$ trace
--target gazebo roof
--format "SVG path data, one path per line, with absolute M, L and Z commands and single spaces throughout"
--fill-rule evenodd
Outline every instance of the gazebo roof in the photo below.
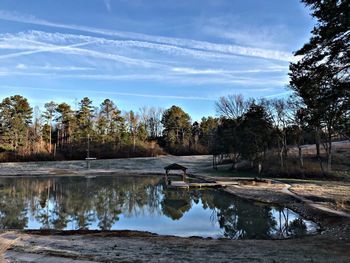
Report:
M 169 165 L 163 168 L 166 170 L 187 170 L 187 168 L 183 166 L 176 163 L 174 163 Z

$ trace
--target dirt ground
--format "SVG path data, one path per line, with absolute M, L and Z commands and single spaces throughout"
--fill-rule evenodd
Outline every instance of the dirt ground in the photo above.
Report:
M 158 236 L 142 233 L 102 233 L 79 235 L 58 235 L 12 234 L 20 239 L 14 247 L 14 251 L 25 253 L 53 256 L 57 258 L 85 260 L 99 262 L 221 262 L 349 262 L 350 258 L 349 241 L 345 234 L 335 236 L 329 233 L 300 239 L 282 240 L 219 240 L 195 238 L 183 238 L 163 236 Z M 7 258 L 10 262 L 23 262 L 11 257 L 11 252 Z
M 4 252 L 5 262 L 138 262 L 235 262 L 350 262 L 350 216 L 349 212 L 350 188 L 350 182 L 291 180 L 283 180 L 254 183 L 241 181 L 240 185 L 227 187 L 223 190 L 237 196 L 263 202 L 281 204 L 294 210 L 308 219 L 312 219 L 320 225 L 320 232 L 316 235 L 285 240 L 238 240 L 191 238 L 186 238 L 163 236 L 143 232 L 123 231 L 97 232 L 83 232 L 79 231 L 67 232 L 20 231 L 2 232 L 0 240 L 0 253 Z M 164 157 L 109 160 L 97 160 L 92 162 L 91 169 L 87 170 L 83 161 L 32 163 L 18 164 L 13 163 L 0 164 L 0 176 L 54 175 L 58 176 L 73 175 L 93 175 L 114 174 L 119 177 L 128 174 L 139 176 L 152 173 L 159 176 L 164 173 L 163 167 L 171 163 L 176 162 L 188 167 L 191 174 L 204 175 L 200 172 L 211 167 L 211 156 L 203 156 L 181 157 L 165 156 Z M 211 174 L 210 180 L 235 180 L 238 178 L 221 178 L 215 177 Z

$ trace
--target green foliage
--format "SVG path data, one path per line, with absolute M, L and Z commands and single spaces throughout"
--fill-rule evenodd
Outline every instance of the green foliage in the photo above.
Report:
M 18 150 L 18 148 L 25 145 L 27 140 L 28 125 L 31 123 L 32 113 L 32 109 L 29 105 L 28 100 L 16 94 L 15 96 L 5 98 L 0 104 L 0 120 L 1 126 L 0 135 L 1 133 L 0 142 L 5 148 L 13 150 Z
M 169 149 L 177 145 L 185 146 L 189 141 L 191 134 L 191 120 L 189 115 L 183 111 L 180 107 L 176 106 L 172 106 L 171 108 L 165 111 L 162 117 L 161 123 L 163 124 L 164 128 L 163 132 L 163 136 L 166 146 Z
M 213 150 L 215 146 L 215 138 L 218 126 L 219 126 L 219 119 L 210 116 L 206 118 L 204 116 L 201 121 L 200 126 L 199 143 L 204 146 L 206 147 L 208 152 L 213 152 Z
M 241 141 L 239 151 L 243 157 L 249 160 L 255 160 L 262 161 L 266 152 L 268 148 L 269 143 L 271 140 L 272 126 L 272 122 L 271 117 L 267 114 L 266 110 L 263 106 L 252 104 L 249 109 L 243 116 L 242 120 L 237 130 L 238 137 Z
M 92 106 L 92 102 L 89 98 L 85 97 L 80 101 L 79 105 L 79 109 L 76 115 L 77 125 L 75 132 L 77 141 L 82 140 L 87 138 L 89 134 L 92 135 L 93 122 L 94 112 L 94 107 Z

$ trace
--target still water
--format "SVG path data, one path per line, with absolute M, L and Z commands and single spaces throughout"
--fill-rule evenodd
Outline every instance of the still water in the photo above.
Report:
M 235 239 L 253 238 L 260 239 L 285 238 L 297 235 L 303 235 L 315 232 L 317 227 L 315 223 L 303 219 L 296 213 L 286 208 L 251 202 L 231 196 L 219 190 L 210 189 L 198 190 L 172 190 L 164 188 L 162 179 L 155 177 L 106 177 L 86 178 L 82 177 L 34 178 L 27 178 L 0 178 L 0 229 L 45 229 L 68 230 L 86 229 L 95 230 L 133 230 L 148 231 L 159 234 L 182 236 L 223 237 Z

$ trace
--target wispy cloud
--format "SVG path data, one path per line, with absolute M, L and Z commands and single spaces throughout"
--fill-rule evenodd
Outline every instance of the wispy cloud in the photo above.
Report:
M 189 100 L 196 100 L 215 101 L 218 99 L 216 98 L 212 98 L 197 96 L 183 96 L 169 95 L 147 94 L 132 93 L 124 92 L 107 91 L 99 90 L 86 90 L 85 92 L 90 94 L 94 94 L 98 95 L 102 94 L 107 95 L 117 95 L 122 96 L 141 97 L 145 98 L 164 99 L 168 99 Z M 59 92 L 70 93 L 74 92 L 74 90 L 68 89 L 64 89 L 44 88 L 24 87 L 2 85 L 0 87 L 10 89 L 16 89 L 27 90 L 40 91 Z
M 182 85 L 241 85 L 247 88 L 251 86 L 285 86 L 289 81 L 286 73 L 292 54 L 280 51 L 235 45 L 221 44 L 204 41 L 151 35 L 66 24 L 57 23 L 15 13 L 0 11 L 0 20 L 11 21 L 57 28 L 78 31 L 76 34 L 72 33 L 48 32 L 31 30 L 17 33 L 10 33 L 0 34 L 0 59 L 3 67 L 0 71 L 0 76 L 23 76 L 76 79 L 107 80 L 111 81 L 122 80 L 134 81 L 143 80 L 151 82 L 164 82 Z M 42 56 L 41 53 L 50 53 L 50 56 Z
M 7 69 L 0 69 L 0 76 L 11 76 L 46 77 L 50 79 L 74 79 L 97 80 L 112 81 L 121 80 L 144 81 L 149 81 L 165 83 L 170 83 L 180 85 L 191 85 L 194 87 L 204 85 L 229 85 L 238 84 L 248 88 L 270 86 L 284 86 L 287 81 L 283 78 L 274 78 L 262 79 L 250 77 L 234 76 L 228 76 L 224 77 L 220 76 L 207 76 L 203 75 L 195 76 L 190 75 L 188 76 L 173 74 L 154 74 L 150 73 L 128 74 L 87 74 L 66 73 L 48 72 L 39 71 L 35 72 L 6 70 Z M 215 87 L 215 89 L 222 88 L 220 87 Z
M 140 59 L 136 59 L 116 54 L 97 51 L 89 49 L 78 48 L 85 46 L 99 43 L 103 43 L 103 39 L 89 37 L 87 36 L 74 37 L 74 35 L 57 33 L 49 33 L 38 31 L 31 31 L 28 33 L 22 33 L 10 35 L 11 34 L 6 34 L 0 35 L 0 48 L 7 49 L 31 49 L 28 51 L 24 51 L 1 55 L 0 54 L 0 59 L 6 59 L 46 52 L 78 55 L 115 61 L 121 63 L 129 65 L 135 65 L 145 67 L 160 66 L 153 63 Z M 64 43 L 78 39 L 85 42 L 68 45 L 51 44 L 55 42 Z M 19 42 L 23 43 L 20 46 L 15 44 Z M 48 42 L 41 42 L 42 39 Z
M 110 80 L 139 80 L 164 81 L 181 84 L 193 84 L 197 85 L 208 84 L 224 84 L 229 85 L 233 84 L 252 85 L 284 85 L 286 80 L 282 78 L 275 79 L 273 75 L 268 79 L 263 78 L 260 74 L 273 74 L 286 75 L 287 66 L 280 65 L 273 63 L 263 63 L 258 66 L 254 64 L 247 66 L 238 65 L 237 70 L 227 63 L 227 57 L 220 57 L 233 55 L 215 54 L 215 57 L 210 55 L 214 53 L 204 51 L 192 50 L 186 48 L 170 47 L 166 45 L 126 40 L 113 40 L 100 37 L 58 33 L 49 33 L 41 31 L 29 31 L 12 34 L 0 34 L 0 50 L 14 50 L 18 52 L 0 55 L 0 60 L 5 60 L 16 58 L 16 70 L 2 69 L 0 75 L 5 76 L 13 75 L 34 76 L 51 76 L 57 78 L 72 78 Z M 22 63 L 17 59 L 24 56 L 33 55 L 46 52 L 58 54 L 70 59 L 72 55 L 81 57 L 81 60 L 74 59 L 75 63 L 79 61 L 79 66 L 72 65 L 68 67 L 56 66 L 36 66 L 44 61 L 38 61 L 33 65 Z M 164 56 L 160 56 L 158 51 L 158 61 L 150 59 L 147 49 L 166 52 Z M 82 74 L 72 73 L 68 74 L 63 71 L 77 71 L 86 70 L 90 68 L 90 74 Z M 86 62 L 87 57 L 95 67 L 80 67 Z M 184 63 L 179 54 L 185 57 L 189 55 L 194 57 Z M 120 64 L 117 72 L 112 68 Z M 215 65 L 218 67 L 204 67 L 207 65 Z M 232 56 L 229 60 L 236 61 Z M 243 75 L 252 75 L 250 78 Z
M 290 95 L 294 92 L 290 91 L 286 91 L 284 92 L 283 92 L 271 95 L 265 96 L 263 97 L 268 98 L 275 98 L 282 97 L 286 97 L 286 95 Z
M 110 50 L 123 50 L 127 49 L 144 50 L 149 50 L 175 56 L 184 57 L 191 57 L 194 59 L 229 59 L 233 60 L 236 56 L 231 54 L 217 53 L 185 48 L 163 44 L 153 43 L 134 40 L 113 40 L 100 37 L 95 37 L 83 35 L 79 35 L 59 33 L 51 33 L 32 30 L 27 32 L 22 32 L 15 34 L 0 34 L 0 49 L 31 49 L 45 52 L 51 51 L 49 52 L 57 51 L 62 52 L 67 51 L 71 52 L 75 51 L 79 55 L 79 50 L 70 48 L 69 43 L 73 43 L 78 42 L 83 44 L 81 45 L 88 45 L 94 43 L 98 46 L 101 46 Z M 104 57 L 108 58 L 113 58 L 111 53 Z M 20 54 L 17 56 L 26 55 L 26 53 Z M 63 50 L 62 47 L 66 45 L 68 45 Z M 141 61 L 137 61 L 139 65 Z
M 263 49 L 259 48 L 253 48 L 245 46 L 221 44 L 209 42 L 178 38 L 150 35 L 131 32 L 101 29 L 99 28 L 89 27 L 77 25 L 73 25 L 60 23 L 56 23 L 37 18 L 33 16 L 29 16 L 20 14 L 3 11 L 0 11 L 0 19 L 10 21 L 33 24 L 52 27 L 68 29 L 92 33 L 114 37 L 136 40 L 153 43 L 165 44 L 171 46 L 188 48 L 221 54 L 226 54 L 255 57 L 274 60 L 289 61 L 293 60 L 292 54 L 276 50 Z
M 15 68 L 17 69 L 24 70 L 35 70 L 54 71 L 90 71 L 96 69 L 93 67 L 86 67 L 68 66 L 69 65 L 63 66 L 55 66 L 48 64 L 42 66 L 32 65 L 21 64 L 23 63 L 19 64 L 17 64 Z
M 285 68 L 281 69 L 283 68 L 277 69 L 279 68 L 256 69 L 238 70 L 234 70 L 214 69 L 203 69 L 191 68 L 175 67 L 171 70 L 178 73 L 194 75 L 206 75 L 227 74 L 236 74 L 253 73 L 274 72 L 282 72 L 286 70 Z
M 4 59 L 13 58 L 26 55 L 30 55 L 38 53 L 49 52 L 63 52 L 67 51 L 68 52 L 72 50 L 74 50 L 74 48 L 83 46 L 94 43 L 92 42 L 87 42 L 83 43 L 79 43 L 65 46 L 51 45 L 48 47 L 46 46 L 38 48 L 35 50 L 26 51 L 13 53 L 8 54 L 4 55 L 0 55 L 0 59 Z M 13 48 L 16 48 L 14 45 Z
M 286 27 L 282 24 L 277 23 L 277 24 L 267 26 L 262 23 L 258 25 L 252 25 L 248 23 L 242 23 L 241 19 L 237 19 L 237 17 L 225 15 L 225 16 L 213 17 L 208 19 L 201 25 L 200 29 L 203 34 L 208 35 L 217 39 L 223 39 L 229 42 L 244 46 L 257 47 L 265 49 L 280 49 L 285 48 L 286 44 L 285 37 L 290 33 Z

